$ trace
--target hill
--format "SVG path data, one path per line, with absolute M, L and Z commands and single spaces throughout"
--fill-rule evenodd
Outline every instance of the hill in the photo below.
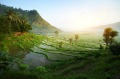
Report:
M 115 22 L 117 23 L 113 23 L 105 25 L 97 26 L 90 29 L 93 31 L 97 31 L 101 32 L 102 31 L 103 32 L 105 28 L 110 27 L 120 32 L 120 22 Z
M 19 9 L 15 8 L 0 4 L 0 16 L 5 15 L 5 11 L 11 10 L 15 12 L 21 16 L 25 17 L 29 22 L 32 26 L 32 31 L 31 32 L 39 34 L 43 34 L 53 32 L 57 30 L 57 31 L 61 31 L 59 29 L 53 26 L 41 17 L 37 11 L 35 10 L 29 10 L 31 11 L 27 10 L 22 10 L 20 7 Z

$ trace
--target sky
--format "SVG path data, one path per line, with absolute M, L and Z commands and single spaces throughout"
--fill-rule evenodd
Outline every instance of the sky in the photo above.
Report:
M 12 6 L 18 8 L 20 8 L 24 10 L 33 10 L 33 9 L 37 10 L 42 17 L 52 25 L 66 31 L 75 31 L 84 30 L 88 28 L 96 26 L 109 24 L 111 23 L 120 22 L 120 0 L 0 0 L 0 3 L 8 6 Z

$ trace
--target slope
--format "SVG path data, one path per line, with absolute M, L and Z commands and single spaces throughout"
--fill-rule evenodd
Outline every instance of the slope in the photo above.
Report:
M 43 34 L 53 32 L 57 30 L 57 31 L 61 31 L 59 29 L 53 26 L 42 18 L 36 10 L 29 10 L 31 11 L 27 10 L 22 10 L 20 7 L 19 9 L 15 8 L 0 4 L 0 16 L 5 15 L 5 12 L 9 10 L 11 10 L 18 14 L 19 15 L 24 17 L 27 18 L 27 19 L 32 26 L 32 31 L 30 31 L 34 33 L 41 34 L 42 33 Z
M 115 22 L 117 23 L 113 23 L 105 25 L 98 26 L 91 28 L 91 30 L 96 31 L 104 31 L 105 28 L 110 27 L 114 29 L 115 30 L 119 31 L 120 33 L 120 22 Z

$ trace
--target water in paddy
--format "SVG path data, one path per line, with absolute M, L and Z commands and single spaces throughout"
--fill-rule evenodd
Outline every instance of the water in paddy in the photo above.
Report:
M 62 61 L 62 60 L 67 60 L 73 58 L 72 56 L 66 56 L 66 55 L 62 55 L 62 54 L 49 53 L 49 52 L 46 52 L 46 55 L 45 55 L 45 51 L 44 54 L 41 53 L 39 54 L 39 53 L 33 53 L 33 52 L 31 52 L 25 55 L 25 57 L 23 58 L 23 63 L 29 65 L 29 66 L 33 66 L 36 67 L 36 66 L 44 66 L 44 65 L 47 65 L 56 62 L 56 60 L 59 60 Z M 46 56 L 46 55 L 48 55 Z M 47 57 L 48 56 L 48 58 Z M 53 60 L 51 61 L 51 60 Z
M 28 64 L 30 66 L 41 66 L 51 63 L 51 60 L 50 62 L 44 54 L 40 54 L 31 52 L 27 54 L 26 54 L 24 59 L 23 57 L 23 62 L 24 64 Z

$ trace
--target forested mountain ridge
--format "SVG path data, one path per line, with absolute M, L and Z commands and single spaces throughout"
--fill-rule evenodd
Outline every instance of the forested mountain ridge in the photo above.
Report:
M 57 31 L 61 31 L 59 29 L 53 26 L 42 18 L 36 10 L 23 10 L 19 8 L 20 9 L 15 8 L 0 4 L 0 16 L 5 15 L 5 11 L 11 10 L 15 12 L 21 16 L 25 17 L 29 22 L 31 26 L 32 24 L 32 31 L 31 32 L 39 34 L 40 33 L 44 33 L 42 34 L 47 33 L 53 32 L 57 30 Z

